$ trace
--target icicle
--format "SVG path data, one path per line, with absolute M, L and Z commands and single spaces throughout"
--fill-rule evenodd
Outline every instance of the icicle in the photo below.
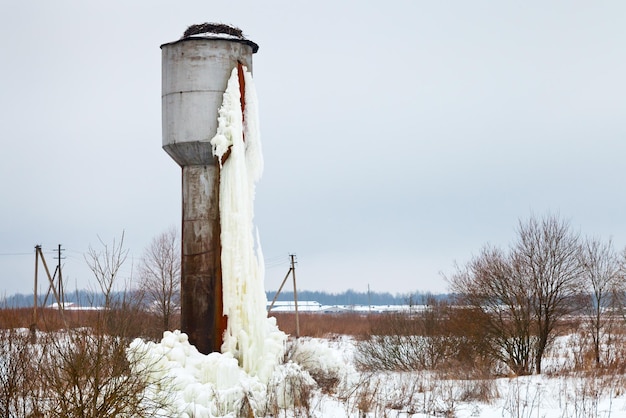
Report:
M 263 163 L 258 125 L 257 100 L 251 75 L 244 67 L 245 87 L 245 119 L 241 109 L 237 68 L 233 69 L 225 92 L 222 106 L 219 111 L 217 135 L 210 141 L 221 165 L 220 182 L 221 253 L 224 313 L 229 318 L 221 353 L 231 353 L 238 361 L 243 370 L 251 375 L 258 375 L 261 380 L 267 382 L 273 370 L 280 360 L 286 335 L 277 328 L 274 318 L 268 318 L 266 310 L 267 302 L 264 289 L 264 274 L 261 247 L 253 223 L 255 186 L 262 173 Z M 228 158 L 223 161 L 222 157 L 228 153 Z

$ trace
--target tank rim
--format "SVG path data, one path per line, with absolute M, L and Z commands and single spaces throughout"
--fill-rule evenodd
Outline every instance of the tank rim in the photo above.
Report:
M 160 47 L 161 49 L 166 46 L 173 45 L 183 42 L 195 41 L 204 40 L 216 40 L 233 42 L 242 43 L 247 45 L 251 47 L 253 53 L 257 53 L 259 46 L 254 42 L 250 40 L 243 38 L 227 38 L 220 36 L 217 34 L 214 36 L 209 34 L 200 36 L 195 35 L 170 42 L 162 44 Z

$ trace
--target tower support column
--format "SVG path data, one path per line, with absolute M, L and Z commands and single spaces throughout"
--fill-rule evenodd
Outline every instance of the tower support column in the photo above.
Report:
M 181 275 L 181 330 L 189 336 L 189 341 L 202 353 L 220 352 L 227 320 L 223 313 L 219 203 L 219 166 L 214 163 L 209 165 L 191 165 L 182 167 L 182 252 Z

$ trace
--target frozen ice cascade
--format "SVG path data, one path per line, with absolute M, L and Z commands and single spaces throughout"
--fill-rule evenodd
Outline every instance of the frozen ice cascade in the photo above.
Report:
M 238 71 L 234 67 L 219 112 L 217 133 L 211 140 L 214 155 L 221 161 L 219 199 L 221 222 L 222 268 L 224 313 L 229 318 L 220 353 L 202 354 L 188 342 L 187 336 L 179 331 L 165 332 L 162 341 L 158 344 L 137 339 L 130 344 L 128 355 L 137 372 L 145 372 L 150 379 L 146 398 L 159 399 L 166 397 L 170 409 L 162 412 L 166 415 L 184 417 L 209 417 L 232 416 L 247 403 L 252 410 L 259 410 L 265 401 L 268 383 L 296 365 L 280 365 L 284 352 L 286 335 L 278 329 L 275 318 L 268 318 L 266 310 L 267 301 L 264 290 L 264 265 L 258 234 L 253 225 L 253 205 L 256 183 L 262 174 L 263 164 L 258 126 L 257 101 L 251 74 L 244 67 L 245 93 L 245 115 L 241 110 Z M 227 152 L 231 153 L 222 161 Z
M 230 149 L 230 154 L 221 168 L 220 179 L 221 253 L 224 313 L 229 318 L 221 352 L 232 354 L 246 373 L 260 377 L 266 383 L 283 353 L 285 334 L 279 331 L 273 318 L 267 318 L 263 258 L 257 231 L 253 234 L 253 206 L 256 183 L 261 176 L 263 165 L 258 126 L 257 101 L 251 74 L 244 69 L 245 83 L 245 116 L 241 111 L 238 73 L 236 67 L 232 72 L 219 113 L 217 133 L 211 141 L 215 155 L 221 161 L 224 154 Z

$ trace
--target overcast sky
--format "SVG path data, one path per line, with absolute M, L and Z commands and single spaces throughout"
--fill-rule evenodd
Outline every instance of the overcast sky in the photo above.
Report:
M 266 288 L 277 289 L 288 269 L 288 254 L 296 253 L 299 288 L 337 292 L 348 289 L 398 292 L 447 290 L 442 274 L 454 272 L 454 262 L 464 263 L 486 243 L 505 246 L 513 240 L 519 218 L 556 212 L 584 235 L 612 238 L 619 249 L 626 245 L 626 194 L 623 187 L 626 147 L 626 3 L 622 1 L 363 1 L 359 2 L 231 1 L 41 1 L 4 1 L 0 16 L 1 58 L 0 293 L 32 292 L 35 244 L 42 244 L 49 264 L 55 265 L 52 252 L 59 243 L 65 248 L 63 270 L 69 289 L 94 287 L 83 257 L 88 248 L 124 235 L 131 256 L 122 273 L 128 278 L 151 239 L 171 226 L 180 226 L 180 168 L 161 148 L 161 44 L 178 39 L 189 25 L 208 21 L 234 24 L 261 47 L 254 57 L 254 74 L 259 101 L 265 172 L 257 189 L 256 218 L 267 263 Z

